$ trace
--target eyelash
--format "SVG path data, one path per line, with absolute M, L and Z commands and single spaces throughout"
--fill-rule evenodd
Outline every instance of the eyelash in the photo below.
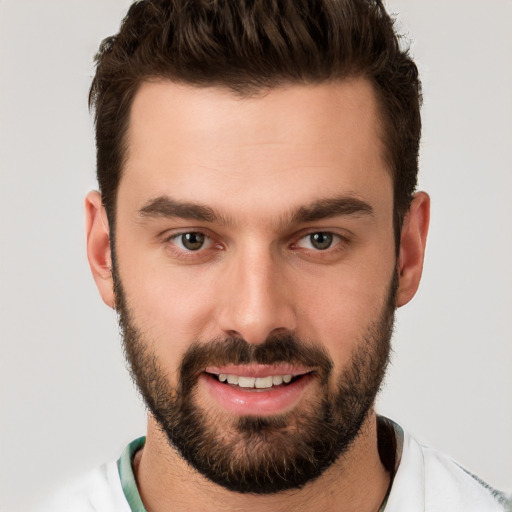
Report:
M 214 238 L 208 233 L 199 229 L 197 230 L 189 230 L 171 234 L 163 239 L 167 249 L 172 251 L 177 257 L 186 259 L 187 258 L 197 258 L 201 256 L 205 256 L 206 249 L 211 247 L 204 248 L 202 247 L 196 250 L 190 250 L 184 247 L 180 248 L 176 243 L 176 240 L 178 240 L 185 235 L 190 234 L 203 235 L 205 239 L 210 241 L 210 246 L 216 246 L 218 250 L 222 250 L 223 246 L 220 244 L 215 242 Z
M 221 251 L 225 248 L 220 243 L 216 243 L 213 237 L 209 233 L 199 230 L 190 230 L 178 232 L 166 237 L 164 241 L 173 252 L 178 256 L 182 258 L 197 258 L 211 248 L 214 247 Z M 350 243 L 350 239 L 346 236 L 331 231 L 327 231 L 316 230 L 301 234 L 297 237 L 295 242 L 291 243 L 289 247 L 298 251 L 304 251 L 315 255 L 326 255 L 335 253 L 346 248 Z M 210 242 L 208 247 L 201 247 L 196 250 L 187 249 L 186 247 L 178 247 L 175 241 L 188 234 L 202 235 Z M 316 234 L 331 235 L 334 241 L 326 249 L 316 249 L 300 247 L 299 243 Z
M 309 239 L 310 245 L 314 245 L 311 238 L 315 235 L 330 235 L 332 238 L 331 242 L 326 248 L 322 249 L 317 248 L 313 249 L 309 248 L 304 248 L 307 250 L 311 250 L 314 252 L 322 253 L 331 250 L 331 251 L 338 247 L 341 244 L 347 243 L 347 238 L 340 235 L 336 233 L 329 231 L 314 231 L 308 233 L 304 235 L 299 238 L 297 243 L 292 244 L 292 247 L 300 247 L 300 243 Z

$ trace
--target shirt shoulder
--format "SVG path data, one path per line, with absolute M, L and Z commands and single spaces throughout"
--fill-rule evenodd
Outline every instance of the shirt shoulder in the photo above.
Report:
M 425 482 L 425 510 L 458 510 L 468 512 L 512 512 L 512 501 L 502 492 L 493 488 L 475 475 L 471 473 L 445 454 L 433 448 L 421 446 L 424 460 Z
M 33 512 L 130 512 L 130 508 L 125 498 L 120 481 L 118 469 L 116 462 L 111 462 L 95 469 L 62 489 L 47 503 L 38 508 Z
M 511 497 L 493 488 L 465 469 L 446 454 L 432 448 L 422 445 L 410 435 L 404 432 L 400 426 L 386 418 L 378 418 L 392 426 L 395 433 L 396 443 L 395 472 L 392 485 L 385 508 L 387 512 L 512 512 Z

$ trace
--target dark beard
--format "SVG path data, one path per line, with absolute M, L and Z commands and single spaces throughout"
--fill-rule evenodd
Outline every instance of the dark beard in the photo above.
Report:
M 186 352 L 179 369 L 179 380 L 176 388 L 171 387 L 167 377 L 168 373 L 149 348 L 151 341 L 144 338 L 133 323 L 119 277 L 114 269 L 116 307 L 123 336 L 125 352 L 133 378 L 137 385 L 146 405 L 171 444 L 189 464 L 208 479 L 232 491 L 241 493 L 270 494 L 289 489 L 299 488 L 318 477 L 348 450 L 360 432 L 363 424 L 373 406 L 388 364 L 394 317 L 397 277 L 393 278 L 387 299 L 377 320 L 369 326 L 366 333 L 359 342 L 348 367 L 341 373 L 336 382 L 332 383 L 333 362 L 323 349 L 299 339 L 292 333 L 271 337 L 259 345 L 252 345 L 240 338 L 224 338 L 205 343 L 194 342 Z M 285 414 L 267 417 L 249 416 L 241 417 L 229 424 L 229 428 L 223 428 L 216 414 L 199 408 L 196 402 L 197 376 L 205 367 L 252 363 L 269 364 L 285 362 L 318 369 L 316 374 L 318 394 L 314 402 Z

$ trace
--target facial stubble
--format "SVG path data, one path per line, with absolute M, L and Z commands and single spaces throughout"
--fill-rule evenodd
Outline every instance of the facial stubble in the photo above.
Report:
M 193 342 L 182 357 L 177 385 L 173 387 L 155 352 L 151 350 L 153 343 L 136 326 L 115 263 L 113 269 L 116 304 L 125 352 L 131 374 L 148 409 L 173 447 L 185 461 L 206 478 L 227 489 L 241 493 L 268 494 L 301 487 L 315 479 L 347 452 L 360 433 L 364 422 L 374 403 L 384 377 L 389 358 L 398 279 L 394 274 L 380 314 L 368 327 L 357 344 L 349 364 L 333 383 L 334 363 L 323 347 L 309 341 L 302 340 L 290 332 L 269 338 L 259 345 L 253 345 L 240 338 L 221 338 L 207 342 Z M 218 411 L 206 410 L 197 404 L 198 376 L 205 367 L 254 363 L 275 364 L 284 362 L 314 368 L 317 390 L 316 398 L 286 414 L 267 417 L 249 416 L 233 418 Z

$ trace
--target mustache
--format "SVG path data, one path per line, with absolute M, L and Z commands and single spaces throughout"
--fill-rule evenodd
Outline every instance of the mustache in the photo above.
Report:
M 183 387 L 189 387 L 191 381 L 208 366 L 215 366 L 253 364 L 263 364 L 268 365 L 282 363 L 286 363 L 315 368 L 322 378 L 327 379 L 333 369 L 333 362 L 324 348 L 299 338 L 294 333 L 289 332 L 269 336 L 263 343 L 254 345 L 239 337 L 230 337 L 218 338 L 208 342 L 195 342 L 187 350 L 183 357 L 180 367 L 180 379 Z

